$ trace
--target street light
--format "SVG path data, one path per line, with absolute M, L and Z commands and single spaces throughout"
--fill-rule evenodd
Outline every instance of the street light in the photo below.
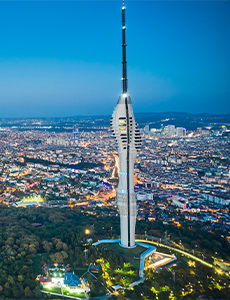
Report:
M 85 234 L 88 235 L 92 232 L 88 229 L 85 229 Z

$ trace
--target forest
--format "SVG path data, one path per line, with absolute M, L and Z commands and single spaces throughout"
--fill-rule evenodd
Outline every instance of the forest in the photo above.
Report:
M 53 262 L 70 264 L 73 269 L 80 267 L 85 267 L 87 264 L 95 262 L 103 253 L 93 246 L 89 246 L 89 238 L 95 241 L 106 238 L 117 238 L 119 235 L 119 217 L 109 217 L 99 213 L 96 215 L 89 215 L 78 208 L 28 208 L 18 208 L 1 206 L 0 212 L 0 294 L 4 299 L 25 297 L 41 299 L 40 287 L 35 279 L 42 271 L 41 267 L 43 263 Z M 195 245 L 204 250 L 205 255 L 211 260 L 214 252 L 218 253 L 225 259 L 229 259 L 229 244 L 221 237 L 221 233 L 209 233 L 203 230 L 197 225 L 192 227 L 191 224 L 185 224 L 179 228 L 172 225 L 165 225 L 160 221 L 148 222 L 150 221 L 138 221 L 136 231 L 139 235 L 147 231 L 150 236 L 163 237 L 166 231 L 175 241 L 180 239 L 187 248 L 191 248 Z M 114 255 L 110 257 L 107 253 L 106 258 L 112 265 L 117 264 L 123 264 L 126 260 Z M 90 228 L 90 235 L 86 235 L 85 230 Z M 88 246 L 87 259 L 84 251 Z M 143 285 L 149 284 L 147 280 Z

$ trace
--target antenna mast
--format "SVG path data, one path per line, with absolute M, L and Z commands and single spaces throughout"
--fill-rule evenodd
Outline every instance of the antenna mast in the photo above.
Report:
M 128 80 L 127 77 L 127 69 L 126 52 L 126 34 L 125 17 L 125 5 L 124 0 L 123 0 L 122 13 L 122 66 L 123 72 L 122 77 L 123 93 L 127 93 Z

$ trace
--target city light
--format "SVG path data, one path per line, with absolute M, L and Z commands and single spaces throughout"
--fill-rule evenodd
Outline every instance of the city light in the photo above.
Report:
M 0 146 L 0 244 L 1 262 L 0 293 L 3 298 L 32 299 L 39 298 L 105 299 L 109 298 L 126 299 L 229 299 L 230 277 L 229 248 L 230 200 L 230 171 L 229 154 L 230 118 L 227 105 L 221 105 L 229 95 L 225 71 L 217 76 L 216 71 L 224 70 L 221 66 L 222 61 L 227 66 L 229 41 L 227 37 L 229 3 L 211 3 L 208 7 L 191 3 L 183 5 L 157 4 L 157 18 L 154 2 L 137 1 L 129 11 L 135 15 L 126 18 L 125 1 L 119 0 L 123 5 L 117 20 L 121 20 L 120 29 L 122 42 L 121 87 L 120 96 L 117 103 L 115 89 L 109 78 L 115 78 L 117 70 L 113 51 L 108 51 L 107 43 L 116 35 L 113 27 L 114 21 L 100 16 L 114 16 L 116 1 L 110 5 L 97 3 L 91 14 L 77 1 L 70 5 L 49 4 L 44 12 L 44 3 L 36 3 L 36 7 L 25 4 L 16 5 L 3 3 L 6 17 L 0 18 L 2 33 L 4 58 L 0 56 L 3 97 L 1 91 Z M 129 39 L 137 54 L 127 58 L 126 19 L 132 27 Z M 74 37 L 78 23 L 82 24 L 77 42 L 69 40 Z M 190 21 L 195 12 L 206 18 L 196 18 L 195 26 Z M 92 40 L 84 31 L 89 25 L 93 31 Z M 164 31 L 170 29 L 170 44 Z M 137 92 L 131 102 L 131 87 Z M 42 52 L 39 59 L 32 59 L 37 52 Z M 102 21 L 105 28 L 111 30 L 98 30 Z M 42 100 L 44 115 L 38 110 Z M 129 86 L 128 74 L 135 80 Z M 92 66 L 95 77 L 94 81 L 89 70 Z M 129 59 L 133 67 L 129 74 L 128 65 Z M 211 80 L 216 84 L 204 87 Z M 163 55 L 163 62 L 158 59 L 158 54 Z M 154 26 L 140 27 L 153 22 Z M 77 60 L 72 59 L 72 53 L 76 54 Z M 114 102 L 113 114 L 111 102 L 112 97 Z M 18 32 L 21 43 L 18 48 Z M 85 116 L 81 115 L 84 104 Z M 12 100 L 9 92 L 15 94 Z M 23 90 L 23 80 L 27 80 Z M 143 37 L 135 36 L 141 32 Z M 32 115 L 41 117 L 22 117 Z M 65 72 L 67 78 L 61 78 Z M 9 18 L 9 11 L 14 17 Z M 114 44 L 110 49 L 117 49 Z
M 91 233 L 90 229 L 85 229 L 85 234 L 88 235 Z

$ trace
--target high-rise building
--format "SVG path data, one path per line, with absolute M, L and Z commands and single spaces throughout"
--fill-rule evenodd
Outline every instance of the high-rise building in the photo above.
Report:
M 186 129 L 182 127 L 177 127 L 176 130 L 176 134 L 179 138 L 180 137 L 186 136 Z
M 149 133 L 149 125 L 145 125 L 144 130 L 144 132 L 147 136 Z
M 168 125 L 164 127 L 164 134 L 168 136 L 175 136 L 176 132 L 176 130 L 175 125 Z
M 131 103 L 131 99 L 127 90 L 127 73 L 126 50 L 126 43 L 125 6 L 123 0 L 122 13 L 122 59 L 123 57 L 122 66 L 122 81 L 123 91 L 114 110 L 111 120 L 111 128 L 117 142 L 118 146 L 119 161 L 120 167 L 119 182 L 117 190 L 117 202 L 120 214 L 120 220 L 121 246 L 126 247 L 135 247 L 135 236 L 136 214 L 137 214 L 136 207 L 136 198 L 134 190 L 134 165 L 137 153 L 141 146 L 141 138 L 139 129 L 135 120 Z
M 76 141 L 79 139 L 79 130 L 77 125 L 74 125 L 73 130 L 73 140 Z

